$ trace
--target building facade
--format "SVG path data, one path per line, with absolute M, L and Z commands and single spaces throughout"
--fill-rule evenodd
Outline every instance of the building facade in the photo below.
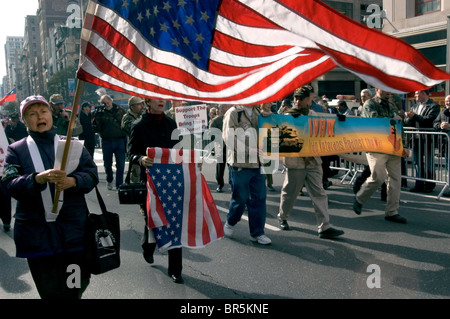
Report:
M 383 7 L 385 14 L 385 22 L 383 25 L 383 32 L 390 34 L 390 35 L 401 39 L 410 44 L 424 54 L 426 58 L 432 62 L 438 67 L 448 72 L 450 71 L 449 64 L 448 47 L 449 31 L 450 0 L 383 0 Z M 431 88 L 431 98 L 442 105 L 443 107 L 445 96 L 449 94 L 449 83 L 448 81 Z M 412 91 L 407 97 L 407 109 L 414 103 L 414 94 Z
M 4 45 L 5 53 L 5 59 L 7 75 L 7 81 L 3 83 L 5 93 L 11 91 L 15 87 L 16 79 L 16 70 L 15 72 L 16 65 L 16 61 L 15 57 L 16 51 L 20 51 L 23 47 L 24 41 L 24 37 L 12 36 L 7 36 L 5 46 Z

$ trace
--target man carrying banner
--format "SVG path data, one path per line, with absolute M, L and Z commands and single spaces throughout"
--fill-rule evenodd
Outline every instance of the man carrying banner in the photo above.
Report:
M 370 177 L 366 181 L 361 188 L 356 194 L 353 205 L 353 209 L 356 214 L 360 215 L 362 211 L 362 206 L 381 185 L 386 181 L 387 187 L 387 199 L 385 211 L 385 220 L 404 224 L 408 221 L 398 213 L 401 187 L 401 157 L 396 155 L 370 152 L 367 152 L 366 154 L 371 173 Z M 376 88 L 376 93 L 374 97 L 364 103 L 362 111 L 361 117 L 378 118 L 392 118 L 398 120 L 403 120 L 397 113 L 398 109 L 395 104 L 388 100 L 391 93 Z M 403 155 L 405 156 L 408 151 L 404 148 Z
M 286 173 L 284 182 L 282 187 L 279 212 L 278 217 L 281 229 L 285 230 L 289 230 L 289 226 L 287 220 L 299 193 L 304 184 L 312 201 L 316 216 L 319 236 L 321 238 L 332 239 L 344 234 L 344 231 L 333 228 L 330 223 L 328 209 L 328 197 L 323 186 L 322 179 L 323 173 L 321 157 L 316 156 L 314 157 L 285 157 L 283 163 L 286 168 Z M 313 97 L 313 88 L 308 85 L 297 89 L 294 93 L 294 107 L 288 110 L 284 113 L 296 117 L 303 115 L 316 115 L 316 112 L 310 109 Z

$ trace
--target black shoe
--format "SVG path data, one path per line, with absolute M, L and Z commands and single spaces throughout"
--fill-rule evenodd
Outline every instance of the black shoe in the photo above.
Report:
M 398 223 L 405 224 L 407 223 L 407 219 L 403 217 L 398 214 L 396 214 L 392 216 L 385 216 L 385 220 Z
M 360 215 L 362 211 L 362 204 L 360 204 L 357 200 L 355 195 L 354 199 L 353 208 L 354 212 L 358 215 Z
M 150 264 L 153 264 L 154 262 L 153 251 L 151 252 L 144 250 L 143 252 L 143 256 L 146 262 Z
M 147 263 L 151 264 L 154 262 L 154 258 L 153 255 L 156 248 L 156 243 L 146 243 L 142 245 L 143 252 L 143 256 Z
M 326 191 L 332 184 L 332 182 L 330 181 L 326 181 L 324 182 L 323 183 L 323 187 Z
M 421 187 L 414 187 L 410 189 L 409 192 L 418 193 L 422 192 L 425 190 Z
M 222 187 L 217 187 L 216 192 L 218 193 L 222 193 L 223 192 Z
M 179 284 L 184 283 L 184 281 L 180 273 L 179 275 L 171 274 L 171 275 L 169 274 L 170 277 L 174 283 L 178 283 Z
M 328 239 L 333 239 L 338 237 L 344 234 L 344 231 L 335 229 L 331 227 L 326 230 L 319 233 L 319 237 L 321 238 Z
M 287 220 L 281 220 L 280 218 L 279 222 L 280 228 L 283 230 L 290 230 L 290 228 L 287 222 Z
M 268 186 L 269 191 L 274 192 L 276 191 L 274 187 L 272 186 Z

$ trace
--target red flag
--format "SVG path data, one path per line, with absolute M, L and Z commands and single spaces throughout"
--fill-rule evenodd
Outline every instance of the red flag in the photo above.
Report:
M 239 104 L 257 104 L 281 99 L 298 88 L 338 66 L 352 72 L 371 85 L 392 92 L 408 92 L 424 89 L 450 79 L 450 75 L 438 69 L 417 50 L 405 42 L 368 27 L 345 16 L 318 0 L 223 0 L 193 1 L 188 3 L 176 0 L 158 1 L 153 0 L 131 1 L 125 5 L 123 0 L 99 0 L 89 2 L 82 34 L 82 57 L 77 75 L 80 79 L 130 94 L 155 98 Z
M 148 148 L 147 156 L 154 159 L 154 164 L 147 171 L 147 184 L 148 188 L 147 207 L 148 226 L 153 229 L 158 246 L 164 248 L 181 246 L 188 247 L 202 247 L 207 244 L 223 237 L 223 229 L 220 217 L 206 181 L 198 168 L 198 164 L 194 162 L 194 156 L 198 156 L 195 151 L 185 152 L 181 150 L 160 148 Z
M 7 102 L 16 101 L 17 98 L 16 93 L 16 88 L 14 88 L 3 97 L 0 101 L 0 106 Z

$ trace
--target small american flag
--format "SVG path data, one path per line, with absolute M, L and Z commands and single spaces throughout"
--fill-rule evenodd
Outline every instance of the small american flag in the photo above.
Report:
M 256 104 L 280 100 L 295 90 L 338 66 L 355 74 L 370 85 L 392 92 L 409 92 L 424 89 L 450 79 L 450 75 L 436 67 L 417 50 L 405 42 L 368 27 L 347 17 L 318 0 L 91 0 L 87 9 L 81 39 L 82 43 L 80 64 L 77 75 L 79 79 L 129 94 L 169 100 L 179 100 L 237 104 Z
M 207 244 L 223 237 L 223 230 L 222 223 L 215 204 L 207 184 L 194 159 L 199 154 L 194 151 L 184 151 L 176 149 L 156 148 L 147 148 L 147 156 L 154 159 L 154 164 L 147 169 L 147 184 L 148 188 L 147 205 L 148 227 L 153 229 L 156 241 L 160 248 L 177 247 L 202 247 Z

